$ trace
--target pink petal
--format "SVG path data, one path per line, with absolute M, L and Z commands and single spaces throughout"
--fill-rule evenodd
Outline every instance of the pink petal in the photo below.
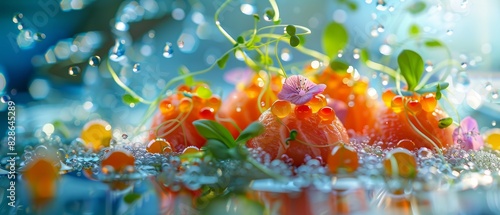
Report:
M 313 97 L 313 95 L 311 94 L 306 94 L 302 96 L 299 96 L 297 99 L 291 100 L 291 102 L 297 105 L 302 105 L 310 101 Z
M 325 90 L 326 86 L 325 84 L 320 84 L 316 85 L 311 88 L 310 87 L 308 93 L 310 93 L 314 95 L 316 95 L 323 92 Z
M 478 131 L 478 125 L 475 119 L 469 116 L 467 116 L 461 121 L 460 126 L 463 130 L 464 131 L 471 131 L 473 130 Z
M 287 85 L 285 84 L 282 89 L 278 94 L 278 98 L 282 100 L 286 100 L 290 101 L 290 98 L 297 96 L 299 96 L 297 91 L 296 88 L 291 87 L 293 86 Z

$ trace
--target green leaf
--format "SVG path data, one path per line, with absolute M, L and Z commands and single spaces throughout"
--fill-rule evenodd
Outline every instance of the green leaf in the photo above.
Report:
M 300 40 L 298 36 L 296 35 L 294 35 L 290 37 L 290 41 L 289 42 L 292 47 L 295 47 L 299 45 L 300 44 Z
M 361 49 L 360 54 L 360 60 L 364 63 L 366 63 L 369 59 L 370 58 L 369 53 L 367 49 Z
M 225 55 L 217 61 L 217 64 L 220 69 L 223 69 L 225 66 L 229 58 L 229 54 L 227 54 Z
M 264 65 L 273 65 L 273 60 L 270 56 L 266 55 L 261 55 L 260 58 L 260 62 Z
M 398 57 L 398 64 L 402 75 L 405 79 L 408 85 L 408 90 L 412 92 L 418 84 L 424 71 L 424 62 L 421 56 L 417 53 L 413 51 L 409 50 L 403 50 Z
M 291 36 L 294 36 L 296 33 L 296 27 L 292 25 L 287 25 L 285 29 L 286 29 L 286 33 Z
M 418 37 L 420 34 L 420 27 L 416 24 L 412 24 L 409 29 L 409 36 L 412 37 Z
M 263 133 L 265 129 L 265 128 L 262 123 L 258 122 L 253 122 L 243 130 L 237 138 L 236 141 L 236 143 L 245 143 L 252 138 L 257 136 Z
M 204 146 L 203 145 L 203 149 L 210 153 L 214 158 L 219 159 L 227 159 L 231 157 L 228 150 L 229 148 L 225 144 L 218 140 L 214 139 L 208 139 Z
M 129 193 L 124 196 L 124 200 L 127 204 L 131 204 L 137 200 L 140 199 L 141 195 L 137 193 Z
M 220 141 L 225 144 L 230 148 L 235 146 L 236 145 L 234 140 L 231 134 L 227 129 L 217 122 L 216 121 L 208 120 L 197 120 L 193 122 L 193 123 L 198 133 L 206 139 L 214 139 Z
M 258 14 L 253 14 L 253 16 L 256 21 L 260 21 L 260 18 Z
M 130 105 L 134 105 L 140 102 L 141 101 L 137 98 L 129 94 L 126 94 L 122 96 L 122 100 L 125 104 Z
M 303 45 L 306 43 L 306 36 L 304 35 L 295 35 L 298 36 L 299 40 L 300 40 L 300 44 Z
M 331 22 L 331 23 L 327 25 L 324 32 L 323 33 L 322 39 L 322 43 L 324 51 L 329 57 L 333 57 L 337 55 L 339 51 L 344 49 L 348 42 L 348 33 L 344 26 L 342 24 L 334 22 Z
M 347 2 L 347 6 L 348 6 L 350 10 L 355 11 L 357 10 L 358 6 L 355 2 L 353 2 L 349 1 L 351 2 Z
M 435 83 L 431 83 L 424 86 L 422 88 L 415 91 L 416 92 L 419 94 L 429 93 L 433 92 L 437 92 L 441 90 L 446 89 L 449 85 L 449 83 L 447 82 L 433 82 Z
M 237 39 L 237 43 L 242 44 L 246 43 L 245 42 L 245 40 L 242 36 L 238 36 Z
M 449 117 L 445 118 L 443 118 L 439 120 L 438 125 L 438 127 L 442 129 L 447 127 L 451 125 L 453 123 L 453 119 Z
M 425 43 L 424 44 L 428 47 L 444 47 L 443 42 L 442 44 L 439 40 L 432 39 L 425 41 Z
M 201 86 L 197 88 L 196 93 L 200 98 L 207 99 L 211 97 L 212 96 L 212 92 L 209 88 L 202 86 Z
M 338 73 L 346 73 L 349 67 L 350 66 L 346 63 L 342 61 L 338 60 L 332 60 L 329 65 L 332 70 Z
M 291 140 L 295 140 L 298 133 L 295 129 L 292 129 L 290 132 L 289 138 L 291 138 Z
M 405 9 L 409 12 L 414 15 L 418 14 L 422 12 L 426 9 L 426 3 L 422 1 L 419 1 L 414 3 Z
M 192 75 L 191 75 L 184 77 L 185 84 L 188 86 L 193 86 L 194 84 L 194 79 Z M 182 75 L 186 75 L 190 73 L 189 69 L 186 66 L 182 65 L 179 69 L 179 73 Z

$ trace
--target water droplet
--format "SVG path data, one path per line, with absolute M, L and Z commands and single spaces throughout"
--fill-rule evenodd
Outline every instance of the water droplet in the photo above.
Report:
M 454 32 L 452 31 L 454 30 L 448 29 L 446 32 L 447 35 L 449 36 L 453 35 Z
M 289 49 L 285 48 L 284 47 L 281 51 L 281 55 L 280 56 L 283 61 L 288 61 L 292 60 L 292 54 L 291 54 Z
M 76 75 L 80 74 L 81 70 L 80 67 L 76 66 L 71 66 L 73 67 L 69 67 L 68 72 L 69 75 L 74 76 L 78 76 Z
M 23 18 L 23 14 L 21 13 L 16 13 L 13 17 L 12 19 L 13 23 L 17 23 L 15 24 L 21 23 L 21 22 Z
M 110 56 L 109 58 L 114 61 L 119 61 L 122 59 L 123 59 L 125 52 L 125 41 L 123 40 L 116 40 L 115 43 L 116 44 L 112 47 Z
M 339 50 L 337 54 L 338 58 L 341 58 L 343 55 L 343 50 Z
M 34 34 L 33 37 L 34 40 L 39 42 L 44 40 L 46 37 L 47 36 L 43 33 L 38 32 Z
M 463 72 L 458 72 L 455 76 L 455 78 L 454 83 L 457 90 L 457 91 L 462 92 L 466 92 L 468 88 L 470 85 L 470 80 L 467 74 L 468 73 L 461 71 Z
M 139 63 L 135 63 L 133 66 L 133 72 L 137 73 L 140 72 L 141 68 L 140 64 Z
M 425 65 L 425 71 L 428 72 L 432 72 L 433 70 L 433 65 L 431 61 L 427 61 L 427 63 Z
M 461 8 L 466 8 L 468 3 L 468 0 L 463 0 L 461 4 Z
M 94 67 L 98 67 L 99 66 L 101 62 L 101 58 L 99 56 L 95 55 L 89 58 L 89 62 L 88 62 L 90 66 Z
M 353 58 L 355 59 L 359 59 L 360 57 L 360 50 L 356 48 L 356 49 L 353 50 Z
M 173 53 L 174 51 L 172 45 L 172 43 L 168 42 L 165 45 L 163 55 L 165 58 L 169 58 L 173 57 Z
M 378 25 L 377 30 L 377 31 L 381 33 L 385 31 L 385 29 L 383 25 Z
M 394 6 L 390 6 L 388 9 L 389 12 L 394 12 L 395 11 L 395 7 Z
M 365 0 L 365 3 L 370 4 L 372 3 L 372 0 Z
M 387 9 L 386 4 L 387 3 L 383 0 L 378 0 L 376 5 L 376 9 L 380 11 L 385 11 Z
M 493 87 L 492 86 L 491 82 L 486 82 L 485 85 L 485 90 L 490 91 L 491 91 Z
M 0 97 L 0 101 L 3 103 L 6 103 L 10 101 L 12 99 L 7 95 L 2 95 L 4 96 Z
M 499 93 L 497 89 L 493 89 L 490 93 L 491 99 L 493 100 L 497 100 L 499 97 Z
M 389 76 L 386 74 L 381 74 L 382 85 L 385 86 L 387 86 L 389 82 Z
M 180 40 L 177 42 L 178 47 L 181 49 L 184 47 L 184 41 Z
M 273 9 L 268 9 L 270 8 L 266 9 L 266 11 L 263 15 L 263 19 L 266 21 L 272 21 L 273 17 L 272 17 L 268 15 L 273 13 L 275 12 L 271 10 Z M 269 12 L 270 11 L 272 12 Z
M 494 119 L 491 123 L 492 126 L 496 126 L 497 124 L 497 123 Z
M 122 137 L 124 140 L 128 138 L 128 135 L 126 134 L 122 134 Z
M 461 64 L 461 68 L 465 70 L 468 66 L 469 65 L 465 62 L 462 62 Z
M 388 44 L 384 44 L 380 46 L 379 50 L 381 54 L 386 55 L 391 55 L 392 51 L 392 50 L 391 46 L 387 45 Z
M 378 32 L 376 27 L 373 27 L 370 33 L 371 36 L 374 37 L 378 37 L 379 36 L 379 32 Z
M 254 8 L 256 7 L 250 4 L 242 4 L 240 7 L 241 12 L 246 15 L 250 15 L 254 14 L 256 9 Z

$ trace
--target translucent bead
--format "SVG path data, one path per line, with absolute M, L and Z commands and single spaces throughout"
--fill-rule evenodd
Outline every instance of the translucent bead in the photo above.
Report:
M 413 99 L 408 101 L 406 106 L 409 112 L 413 114 L 416 114 L 422 110 L 422 106 L 419 100 L 418 100 Z
M 319 109 L 327 105 L 326 97 L 322 94 L 317 94 L 306 104 L 311 107 L 312 111 L 312 113 L 316 113 L 320 110 Z
M 393 97 L 391 103 L 391 109 L 392 109 L 394 113 L 399 113 L 403 111 L 404 107 L 404 97 L 400 96 L 401 95 L 397 95 Z
M 411 153 L 411 152 L 406 149 L 401 148 L 397 148 L 392 150 L 387 154 L 385 160 L 384 158 L 383 164 L 385 171 L 386 175 L 390 177 L 415 178 L 417 175 L 417 165 L 415 157 Z
M 147 146 L 146 149 L 149 153 L 161 153 L 159 154 L 166 153 L 170 153 L 172 152 L 172 148 L 170 143 L 164 139 L 162 138 L 157 138 L 150 141 Z
M 217 95 L 213 95 L 208 99 L 206 101 L 206 106 L 209 107 L 213 108 L 216 113 L 218 111 L 220 107 L 222 102 L 220 97 Z
M 434 94 L 432 93 L 429 93 L 425 94 L 420 97 L 420 101 L 422 108 L 425 112 L 433 112 L 435 109 L 437 105 L 437 101 Z
M 357 170 L 359 166 L 358 154 L 354 149 L 343 144 L 339 144 L 333 148 L 332 152 L 328 155 L 327 166 L 330 171 L 335 174 L 340 173 L 351 173 Z
M 297 118 L 300 119 L 304 119 L 308 118 L 312 116 L 312 110 L 310 106 L 306 105 L 297 105 L 295 108 L 295 113 Z
M 173 112 L 175 108 L 174 106 L 171 102 L 170 100 L 162 100 L 164 101 L 160 102 L 159 108 L 162 114 L 167 115 L 172 113 L 172 110 Z
M 130 152 L 123 150 L 114 150 L 116 151 L 111 151 L 107 153 L 101 163 L 101 167 L 108 166 L 109 166 L 113 167 L 114 171 L 118 172 L 119 173 L 125 171 L 128 167 L 132 166 L 132 168 L 135 164 L 135 159 L 131 153 L 130 155 Z
M 189 98 L 182 98 L 180 101 L 179 106 L 178 106 L 180 111 L 184 113 L 189 112 L 192 108 L 192 103 L 193 103 L 191 99 Z
M 382 99 L 385 105 L 389 108 L 391 107 L 392 100 L 396 94 L 390 89 L 385 90 L 382 94 Z
M 85 124 L 83 128 L 80 136 L 85 143 L 87 147 L 92 148 L 95 152 L 104 147 L 108 147 L 112 138 L 112 134 L 111 125 L 107 122 L 103 120 L 92 120 Z
M 336 115 L 334 109 L 328 106 L 325 106 L 320 109 L 317 114 L 323 122 L 330 123 L 335 119 Z
M 213 108 L 209 107 L 204 107 L 200 109 L 199 113 L 199 117 L 202 119 L 215 120 L 215 110 Z
M 283 100 L 276 100 L 271 107 L 271 112 L 279 118 L 283 118 L 289 115 L 291 111 L 291 103 L 287 101 Z

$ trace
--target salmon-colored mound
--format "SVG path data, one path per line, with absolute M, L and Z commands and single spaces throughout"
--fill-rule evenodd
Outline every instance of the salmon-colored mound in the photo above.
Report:
M 322 122 L 321 118 L 317 114 L 313 114 L 309 117 L 299 120 L 293 110 L 287 117 L 280 119 L 268 110 L 260 116 L 259 121 L 265 125 L 265 132 L 261 135 L 252 139 L 247 145 L 250 148 L 261 148 L 271 156 L 271 159 L 281 158 L 285 155 L 292 159 L 295 166 L 303 164 L 307 155 L 311 156 L 311 158 L 315 158 L 319 157 L 326 162 L 328 156 L 335 145 L 340 141 L 347 143 L 349 139 L 345 128 L 337 117 L 332 121 L 328 123 Z M 297 135 L 296 139 L 301 141 L 289 141 L 288 146 L 286 143 L 287 138 L 289 138 L 291 129 L 297 130 Z

